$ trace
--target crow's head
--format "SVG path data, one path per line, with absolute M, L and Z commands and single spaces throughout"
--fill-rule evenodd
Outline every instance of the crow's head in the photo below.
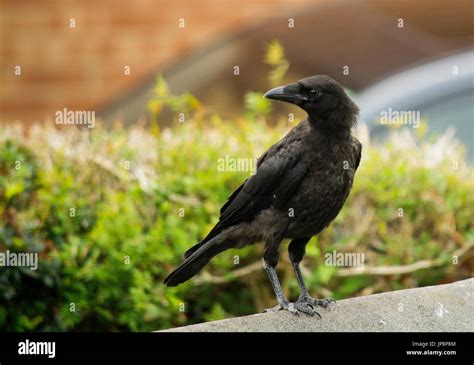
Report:
M 295 83 L 275 88 L 269 91 L 264 95 L 266 98 L 278 100 L 291 103 L 298 106 L 308 113 L 311 122 L 324 129 L 337 129 L 346 128 L 350 129 L 356 122 L 357 115 L 359 110 L 356 104 L 352 101 L 338 82 L 325 75 L 317 75 L 311 77 L 305 78 Z

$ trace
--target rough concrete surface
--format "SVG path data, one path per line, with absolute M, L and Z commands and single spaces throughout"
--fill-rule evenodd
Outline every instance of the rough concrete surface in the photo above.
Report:
M 295 315 L 285 311 L 258 314 L 242 317 L 228 319 L 175 328 L 166 330 L 176 332 L 401 332 L 408 331 L 423 332 L 427 331 L 442 332 L 474 332 L 474 278 L 449 284 L 410 289 L 342 300 L 335 303 L 330 311 L 320 308 L 321 320 L 317 316 L 311 317 L 303 314 Z

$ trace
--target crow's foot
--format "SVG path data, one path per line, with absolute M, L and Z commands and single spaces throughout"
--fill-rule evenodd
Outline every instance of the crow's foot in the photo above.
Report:
M 319 306 L 329 310 L 331 309 L 330 305 L 335 303 L 335 300 L 331 298 L 317 299 L 315 299 L 308 295 L 304 295 L 306 296 L 300 296 L 300 297 L 297 302 L 310 304 L 311 306 L 316 307 L 314 306 Z
M 282 310 L 286 310 L 295 315 L 299 315 L 299 311 L 306 314 L 312 316 L 316 313 L 319 317 L 320 315 L 315 310 L 314 312 L 313 306 L 309 303 L 303 302 L 299 302 L 299 301 L 295 303 L 285 302 L 281 304 L 279 304 L 275 307 L 264 310 L 264 312 L 274 312 Z

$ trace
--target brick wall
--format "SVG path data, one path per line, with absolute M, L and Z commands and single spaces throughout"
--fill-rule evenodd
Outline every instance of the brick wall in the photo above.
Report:
M 135 0 L 83 0 L 79 1 L 63 0 L 0 0 L 0 122 L 9 122 L 17 120 L 28 123 L 54 117 L 54 112 L 63 108 L 83 110 L 96 108 L 160 69 L 218 39 L 276 15 L 285 14 L 314 2 L 310 0 Z M 185 19 L 185 29 L 179 28 L 179 18 Z M 15 75 L 15 66 L 21 66 L 21 75 Z M 124 66 L 130 66 L 130 75 L 124 75 Z M 70 27 L 70 18 L 75 20 L 75 28 Z

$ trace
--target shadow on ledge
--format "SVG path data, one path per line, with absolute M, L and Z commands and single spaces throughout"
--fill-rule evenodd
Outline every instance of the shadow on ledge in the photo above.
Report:
M 474 332 L 474 278 L 449 284 L 403 290 L 337 301 L 333 306 L 331 310 L 319 309 L 322 319 L 301 314 L 297 316 L 285 311 L 273 313 L 265 313 L 204 323 L 165 330 L 176 332 L 386 332 L 402 332 L 406 331 L 421 332 L 431 331 L 436 332 Z

